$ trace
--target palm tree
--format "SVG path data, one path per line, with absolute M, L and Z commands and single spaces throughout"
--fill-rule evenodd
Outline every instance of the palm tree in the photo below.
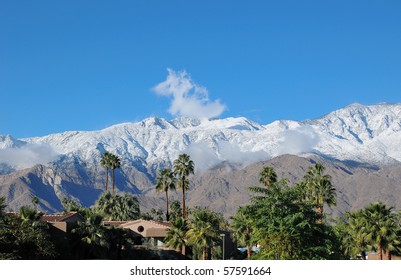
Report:
M 133 220 L 139 218 L 140 214 L 139 202 L 137 198 L 125 192 L 123 196 L 119 195 L 110 194 L 109 192 L 104 192 L 95 203 L 95 207 L 94 208 L 96 212 L 103 217 L 108 220 L 115 220 L 122 221 Z
M 167 168 L 160 171 L 157 177 L 156 188 L 157 191 L 163 191 L 165 192 L 166 200 L 166 220 L 169 221 L 169 207 L 168 194 L 168 190 L 175 190 L 175 187 L 176 179 L 172 170 Z
M 188 228 L 187 221 L 182 217 L 178 217 L 178 218 L 171 221 L 171 226 L 167 231 L 167 235 L 165 238 L 165 244 L 170 247 L 175 249 L 176 251 L 181 253 L 185 256 L 186 234 L 188 230 Z
M 106 151 L 102 156 L 100 163 L 100 164 L 106 168 L 106 193 L 108 190 L 108 184 L 109 178 L 108 180 L 109 173 L 109 169 L 111 165 L 111 158 L 112 154 Z
M 354 258 L 360 255 L 363 260 L 366 260 L 366 251 L 370 248 L 369 235 L 369 231 L 366 225 L 367 225 L 366 217 L 363 214 L 362 210 L 354 212 L 346 212 L 343 218 L 342 217 L 343 222 L 338 223 L 337 227 L 341 227 L 342 235 L 342 246 L 346 254 L 352 258 Z
M 32 225 L 36 225 L 40 218 L 42 214 L 37 212 L 37 211 L 32 208 L 24 206 L 21 206 L 19 210 L 19 215 L 18 215 L 22 222 L 23 223 L 32 223 Z
M 216 216 L 213 212 L 206 208 L 204 209 L 196 209 L 192 214 L 192 216 L 189 222 L 189 229 L 186 235 L 188 240 L 188 244 L 202 249 L 202 259 L 206 261 L 206 256 L 207 250 L 211 245 L 219 240 L 219 225 L 220 221 L 218 221 Z
M 105 258 L 110 248 L 110 244 L 107 238 L 107 234 L 106 229 L 102 224 L 102 217 L 94 213 L 88 212 L 86 219 L 83 223 L 79 221 L 76 228 L 71 231 L 72 246 L 74 247 L 76 252 L 80 254 L 80 258 L 100 258 Z
M 182 217 L 182 211 L 180 202 L 177 200 L 175 200 L 171 202 L 169 206 L 169 217 L 170 221 L 176 220 L 177 219 L 181 217 Z
M 187 217 L 186 211 L 185 200 L 185 191 L 189 189 L 189 182 L 187 178 L 190 174 L 194 174 L 194 163 L 190 158 L 190 156 L 184 153 L 184 154 L 179 155 L 178 160 L 177 158 L 174 162 L 174 172 L 177 177 L 178 175 L 178 188 L 183 190 L 182 191 L 182 214 L 183 218 Z
M 113 154 L 112 153 L 110 163 L 110 167 L 112 171 L 112 191 L 114 195 L 115 179 L 115 169 L 121 167 L 121 159 L 117 156 Z
M 397 225 L 394 219 L 394 215 L 392 212 L 392 208 L 388 208 L 384 203 L 380 202 L 376 203 L 373 203 L 367 206 L 364 210 L 364 214 L 369 232 L 368 238 L 375 244 L 378 254 L 378 259 L 381 260 L 383 259 L 383 250 L 390 251 L 394 249 L 394 244 L 399 243 L 396 232 L 397 230 Z
M 317 162 L 313 167 L 309 167 L 309 169 L 305 176 L 306 186 L 305 190 L 307 199 L 317 207 L 317 212 L 320 217 L 323 217 L 323 206 L 325 202 L 328 206 L 336 205 L 336 196 L 335 189 L 331 182 L 331 175 L 325 175 L 324 173 L 325 167 Z M 321 218 L 317 222 L 322 223 Z
M 264 167 L 260 174 L 259 183 L 269 188 L 272 183 L 276 183 L 277 181 L 277 175 L 275 171 L 272 167 Z
M 234 229 L 233 234 L 234 239 L 241 245 L 243 245 L 247 247 L 247 258 L 250 259 L 252 246 L 253 245 L 251 237 L 252 233 L 252 226 L 250 217 L 246 214 L 246 208 L 242 207 L 240 207 L 233 217 L 233 223 L 232 221 L 231 227 Z

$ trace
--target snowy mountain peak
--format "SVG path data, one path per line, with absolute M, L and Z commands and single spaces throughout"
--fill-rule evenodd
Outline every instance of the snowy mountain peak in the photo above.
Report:
M 7 134 L 8 135 L 0 135 L 0 149 L 15 148 L 17 148 L 22 146 L 27 143 L 23 142 L 25 141 L 18 140 Z
M 330 113 L 319 119 L 315 119 L 314 122 L 322 127 L 323 130 L 330 134 L 344 137 L 347 139 L 354 139 L 361 143 L 368 141 L 380 135 L 390 129 L 395 132 L 400 131 L 401 129 L 401 103 L 397 104 L 382 104 L 366 106 L 356 103 Z
M 143 170 L 154 170 L 165 164 L 169 165 L 182 152 L 189 153 L 194 159 L 197 166 L 209 167 L 222 161 L 232 161 L 236 163 L 248 163 L 267 159 L 284 154 L 298 154 L 315 153 L 332 158 L 364 162 L 392 163 L 401 160 L 401 104 L 382 104 L 367 106 L 359 104 L 352 104 L 317 119 L 301 121 L 281 120 L 263 126 L 243 117 L 205 120 L 186 117 L 181 117 L 171 120 L 152 117 L 139 122 L 118 124 L 99 131 L 76 131 L 53 134 L 47 136 L 17 140 L 8 135 L 0 137 L 0 163 L 9 163 L 5 159 L 13 158 L 13 149 L 23 146 L 27 148 L 18 151 L 20 156 L 23 151 L 30 152 L 34 149 L 35 159 L 50 158 L 39 153 L 60 155 L 58 162 L 71 158 L 77 159 L 89 165 L 98 166 L 102 152 L 107 150 L 120 156 L 125 166 L 135 166 Z

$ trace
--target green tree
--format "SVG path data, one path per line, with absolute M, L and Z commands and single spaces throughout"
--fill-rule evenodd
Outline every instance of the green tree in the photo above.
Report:
M 384 203 L 380 202 L 376 203 L 371 203 L 364 209 L 363 214 L 366 220 L 367 226 L 369 233 L 368 237 L 372 244 L 375 244 L 378 253 L 378 257 L 381 261 L 383 258 L 383 251 L 386 250 L 390 252 L 396 248 L 394 247 L 400 243 L 399 237 L 397 235 L 398 228 L 392 208 L 388 208 Z
M 167 231 L 167 235 L 165 238 L 165 244 L 170 247 L 175 249 L 176 251 L 182 253 L 185 257 L 186 236 L 188 229 L 188 225 L 186 220 L 182 216 L 177 218 L 170 221 L 171 225 L 171 226 Z
M 354 212 L 347 212 L 337 221 L 336 228 L 339 234 L 341 242 L 341 247 L 345 255 L 352 259 L 361 258 L 362 260 L 366 260 L 366 251 L 371 248 L 369 238 L 369 230 L 367 226 L 367 221 L 364 215 L 362 209 Z
M 263 185 L 268 188 L 269 188 L 270 185 L 277 182 L 277 175 L 275 171 L 272 167 L 264 167 L 260 174 L 259 183 Z
M 110 246 L 106 228 L 102 224 L 102 217 L 96 213 L 92 213 L 86 217 L 85 221 L 78 223 L 77 227 L 72 230 L 70 237 L 72 246 L 75 253 L 75 257 L 79 259 L 81 258 L 86 259 L 103 259 L 107 257 Z
M 302 199 L 299 185 L 289 188 L 287 179 L 283 179 L 267 188 L 254 187 L 249 189 L 254 193 L 249 207 L 252 229 L 252 236 L 253 244 L 260 244 L 260 252 L 254 255 L 253 258 L 260 259 L 329 259 L 334 257 L 332 253 L 336 245 L 333 232 L 329 226 L 317 223 L 318 215 L 314 208 L 314 206 Z
M 115 169 L 120 168 L 121 166 L 121 159 L 117 156 L 113 154 L 111 156 L 110 164 L 110 168 L 112 171 L 112 189 L 113 195 L 115 192 Z
M 219 228 L 221 221 L 219 217 L 212 211 L 206 208 L 197 208 L 191 213 L 191 217 L 189 220 L 189 229 L 186 235 L 188 244 L 202 249 L 202 259 L 206 261 L 207 255 L 207 249 L 210 248 L 220 241 L 219 234 Z
M 183 219 L 187 217 L 185 202 L 185 193 L 189 188 L 189 181 L 187 178 L 190 174 L 194 174 L 194 163 L 190 158 L 190 156 L 184 153 L 185 154 L 180 154 L 178 158 L 174 161 L 174 172 L 177 177 L 178 177 L 177 182 L 177 187 L 182 190 L 182 213 Z
M 160 209 L 151 208 L 150 211 L 143 213 L 141 213 L 140 218 L 146 220 L 150 220 L 163 221 L 163 211 Z
M 22 222 L 22 223 L 26 223 L 35 224 L 39 221 L 41 216 L 43 215 L 42 213 L 38 213 L 35 209 L 25 206 L 21 206 L 23 207 L 20 207 L 18 215 Z
M 162 170 L 158 173 L 156 185 L 156 190 L 160 192 L 165 192 L 166 202 L 166 220 L 169 221 L 169 208 L 168 191 L 171 190 L 175 190 L 175 187 L 176 179 L 172 170 L 167 168 Z
M 233 230 L 233 238 L 237 241 L 240 246 L 245 246 L 247 249 L 247 258 L 250 259 L 251 255 L 252 245 L 253 247 L 252 232 L 253 228 L 252 227 L 252 218 L 250 217 L 248 207 L 240 207 L 232 218 L 233 220 L 231 226 Z
M 4 215 L 0 221 L 0 259 L 21 259 L 25 260 L 46 259 L 54 259 L 57 255 L 55 247 L 51 240 L 47 223 L 39 221 L 40 216 L 34 209 L 27 207 L 21 207 L 19 211 L 18 215 Z M 2 203 L 0 198 L 0 209 L 6 206 Z
M 173 221 L 179 218 L 180 217 L 182 217 L 182 211 L 180 202 L 176 200 L 174 200 L 174 201 L 170 203 L 169 210 L 169 217 L 170 221 Z
M 137 198 L 125 192 L 124 195 L 116 195 L 106 192 L 101 195 L 95 203 L 94 209 L 96 213 L 97 213 L 103 217 L 107 220 L 116 220 L 121 221 L 134 220 L 140 218 L 140 211 L 139 202 Z
M 329 206 L 336 205 L 336 194 L 334 186 L 332 184 L 330 175 L 324 174 L 325 167 L 317 162 L 314 166 L 310 167 L 307 173 L 304 178 L 305 178 L 305 186 L 304 192 L 307 199 L 311 203 L 315 205 L 317 209 L 317 212 L 321 218 L 319 218 L 319 223 L 322 223 L 323 212 L 325 203 Z
M 78 212 L 82 217 L 86 216 L 86 211 L 87 213 L 88 209 L 83 207 L 77 200 L 64 197 L 61 201 L 61 203 L 63 207 L 63 212 L 65 213 L 74 212 Z
M 109 170 L 111 167 L 112 154 L 106 151 L 102 156 L 100 163 L 100 164 L 106 168 L 106 187 L 105 185 L 106 193 L 108 190 L 109 174 Z

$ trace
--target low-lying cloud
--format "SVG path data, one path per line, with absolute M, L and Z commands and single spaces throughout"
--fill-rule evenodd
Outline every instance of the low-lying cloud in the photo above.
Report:
M 207 89 L 194 83 L 189 74 L 185 71 L 181 71 L 177 72 L 171 69 L 168 69 L 168 75 L 165 81 L 155 86 L 153 90 L 157 95 L 172 97 L 172 100 L 168 112 L 175 116 L 188 116 L 203 119 L 211 119 L 220 116 L 227 107 L 219 101 L 221 100 L 210 101 Z
M 204 142 L 194 143 L 188 146 L 185 152 L 189 154 L 194 162 L 196 167 L 196 170 L 201 172 L 209 169 L 223 162 L 228 162 L 244 166 L 260 161 L 267 160 L 270 156 L 264 151 L 242 151 L 239 145 L 235 143 L 232 143 L 225 141 L 218 143 L 217 147 L 213 148 Z
M 16 169 L 22 169 L 31 167 L 37 164 L 46 164 L 56 159 L 59 154 L 49 144 L 35 143 L 27 143 L 26 145 L 16 148 L 8 148 L 0 150 L 0 162 L 9 165 Z
M 279 147 L 278 151 L 279 155 L 284 154 L 292 154 L 296 155 L 298 154 L 311 152 L 318 143 L 319 143 L 320 139 L 319 135 L 315 132 L 313 128 L 309 126 L 302 126 L 296 129 L 291 129 L 283 132 L 281 140 L 279 143 Z

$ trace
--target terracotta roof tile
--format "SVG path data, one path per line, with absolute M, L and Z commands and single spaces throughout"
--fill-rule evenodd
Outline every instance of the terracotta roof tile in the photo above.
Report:
M 64 221 L 69 218 L 79 213 L 75 212 L 70 212 L 68 213 L 59 214 L 47 215 L 43 215 L 40 219 L 41 221 L 50 222 L 60 222 Z

